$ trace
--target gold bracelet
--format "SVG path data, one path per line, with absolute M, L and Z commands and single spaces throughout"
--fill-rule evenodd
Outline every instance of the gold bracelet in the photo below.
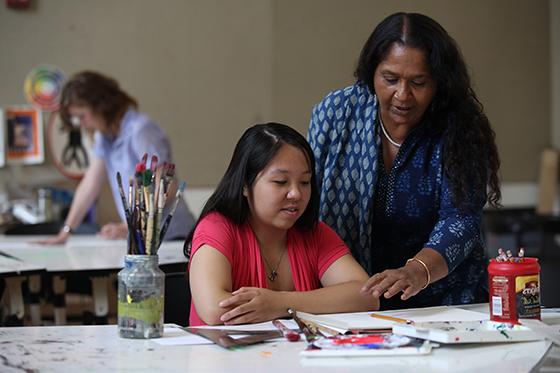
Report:
M 418 262 L 419 263 L 423 266 L 426 271 L 427 275 L 427 281 L 425 285 L 421 290 L 423 290 L 427 288 L 431 281 L 431 275 L 429 270 L 426 264 L 421 260 L 417 258 L 412 258 L 407 260 L 406 265 L 411 262 L 414 261 Z

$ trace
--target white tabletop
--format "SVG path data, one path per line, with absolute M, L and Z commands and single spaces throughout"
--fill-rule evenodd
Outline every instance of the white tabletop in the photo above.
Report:
M 230 351 L 215 345 L 162 346 L 150 340 L 131 340 L 118 337 L 116 325 L 98 326 L 27 327 L 15 328 L 0 328 L 0 343 L 2 347 L 0 362 L 0 372 L 18 372 L 22 370 L 48 372 L 76 371 L 101 372 L 121 371 L 148 372 L 237 372 L 244 373 L 248 371 L 265 372 L 293 372 L 297 371 L 336 372 L 362 367 L 375 372 L 462 372 L 492 373 L 505 372 L 528 372 L 548 349 L 550 342 L 540 341 L 523 343 L 459 345 L 434 349 L 430 355 L 413 357 L 335 358 L 300 358 L 299 353 L 306 348 L 304 342 L 279 342 L 259 344 Z
M 29 263 L 11 258 L 5 257 L 0 254 L 0 274 L 5 276 L 20 275 L 24 275 L 42 272 L 46 268 L 42 265 L 37 265 L 33 263 Z
M 105 240 L 93 235 L 72 236 L 65 245 L 44 246 L 32 242 L 43 237 L 37 236 L 0 236 L 0 250 L 22 260 L 20 267 L 30 266 L 35 269 L 42 268 L 49 272 L 57 273 L 79 271 L 112 270 L 116 270 L 123 267 L 127 244 L 125 240 Z M 183 242 L 179 241 L 167 241 L 162 243 L 158 253 L 160 265 L 187 262 L 182 250 Z M 0 273 L 6 273 L 2 267 L 3 260 L 0 264 Z M 7 263 L 14 264 L 8 261 Z
M 428 356 L 396 356 L 361 358 L 303 358 L 298 355 L 305 347 L 305 342 L 276 342 L 259 344 L 229 351 L 215 345 L 162 345 L 152 340 L 133 340 L 119 338 L 116 325 L 101 326 L 81 326 L 0 328 L 0 372 L 18 372 L 24 370 L 35 370 L 43 372 L 79 371 L 98 372 L 126 371 L 137 372 L 236 372 L 245 373 L 249 371 L 290 373 L 299 371 L 322 372 L 373 371 L 377 373 L 386 372 L 474 372 L 478 373 L 527 372 L 538 363 L 551 344 L 546 341 L 494 344 L 478 344 L 443 346 L 435 349 Z

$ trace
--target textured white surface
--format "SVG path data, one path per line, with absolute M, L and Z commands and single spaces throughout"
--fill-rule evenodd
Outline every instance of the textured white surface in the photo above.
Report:
M 29 327 L 19 328 L 0 328 L 0 372 L 38 371 L 43 372 L 111 372 L 115 371 L 152 372 L 293 372 L 301 371 L 322 372 L 374 371 L 378 373 L 385 372 L 467 372 L 488 373 L 511 372 L 527 372 L 539 362 L 551 343 L 543 341 L 500 344 L 471 344 L 436 348 L 429 356 L 404 356 L 400 357 L 304 359 L 298 355 L 305 347 L 305 342 L 275 342 L 255 345 L 229 351 L 215 345 L 198 345 L 164 346 L 149 340 L 134 340 L 118 338 L 116 325 L 100 326 Z M 487 309 L 488 305 L 480 305 L 479 310 Z

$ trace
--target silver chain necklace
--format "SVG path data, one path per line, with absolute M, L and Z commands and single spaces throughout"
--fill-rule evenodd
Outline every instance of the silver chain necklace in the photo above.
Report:
M 381 114 L 379 112 L 379 119 L 382 131 L 387 140 L 393 145 L 399 148 L 401 147 L 402 143 L 400 143 L 400 144 L 393 140 L 387 133 L 381 118 Z
M 261 252 L 261 256 L 264 260 L 266 265 L 270 270 L 271 271 L 269 275 L 267 275 L 267 278 L 273 283 L 278 276 L 278 269 L 281 263 L 285 253 L 288 249 L 286 247 L 282 252 L 282 253 L 275 268 L 271 267 L 266 258 L 262 253 L 262 250 Z

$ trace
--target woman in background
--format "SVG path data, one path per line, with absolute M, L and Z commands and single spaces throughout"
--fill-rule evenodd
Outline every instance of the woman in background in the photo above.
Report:
M 464 60 L 455 42 L 437 22 L 426 16 L 414 13 L 395 13 L 384 19 L 375 29 L 363 47 L 355 74 L 357 82 L 351 86 L 331 92 L 314 108 L 308 136 L 315 155 L 321 198 L 320 218 L 335 230 L 349 246 L 356 259 L 372 276 L 363 288 L 363 292 L 380 298 L 382 309 L 388 309 L 483 302 L 487 302 L 484 251 L 481 229 L 482 209 L 486 202 L 496 207 L 500 198 L 498 171 L 499 159 L 493 130 L 473 90 Z
M 106 176 L 107 176 L 121 221 L 104 225 L 99 232 L 100 236 L 110 239 L 126 238 L 128 232 L 125 215 L 116 179 L 117 171 L 121 174 L 125 189 L 128 184 L 129 177 L 134 176 L 136 164 L 140 162 L 145 153 L 157 156 L 159 164 L 172 162 L 170 143 L 163 130 L 147 116 L 138 112 L 138 106 L 136 100 L 123 91 L 115 80 L 93 71 L 84 71 L 73 76 L 64 86 L 61 97 L 60 114 L 64 124 L 71 127 L 76 123 L 94 133 L 93 157 L 86 172 L 79 184 L 63 227 L 58 235 L 43 242 L 50 244 L 64 243 L 76 227 L 80 225 L 87 211 L 97 199 Z M 194 220 L 185 203 L 182 199 L 172 220 L 165 239 L 184 239 L 192 228 Z
M 304 137 L 290 127 L 275 123 L 254 125 L 246 131 L 237 144 L 227 171 L 205 206 L 195 228 L 185 245 L 185 254 L 190 260 L 190 283 L 192 296 L 190 325 L 255 323 L 288 316 L 287 308 L 314 313 L 325 313 L 362 311 L 379 308 L 377 299 L 361 295 L 359 289 L 368 276 L 350 254 L 349 250 L 332 229 L 318 221 L 318 195 L 312 151 Z

